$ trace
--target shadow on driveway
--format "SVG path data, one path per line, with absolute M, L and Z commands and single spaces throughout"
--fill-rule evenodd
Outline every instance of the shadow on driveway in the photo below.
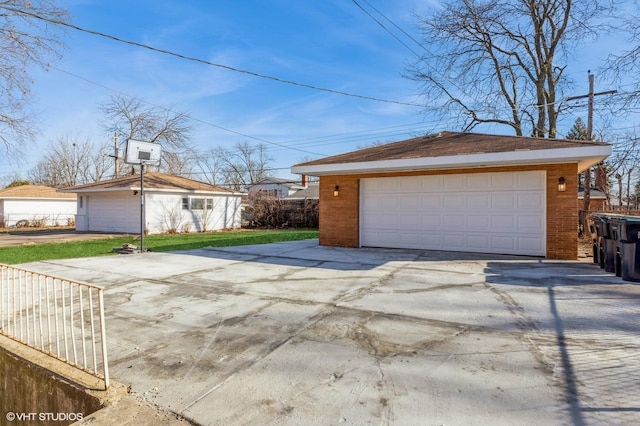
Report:
M 554 367 L 554 376 L 563 383 L 570 417 L 573 425 L 582 425 L 599 422 L 606 424 L 631 424 L 637 421 L 640 405 L 638 384 L 640 377 L 637 370 L 640 360 L 638 353 L 640 346 L 640 325 L 637 321 L 640 303 L 640 293 L 637 285 L 626 283 L 599 269 L 597 265 L 574 262 L 514 263 L 489 262 L 486 269 L 488 283 L 494 285 L 493 290 L 507 301 L 513 312 L 520 316 L 526 324 L 538 332 L 540 337 L 531 339 L 537 349 Z M 524 308 L 517 302 L 518 294 L 537 292 L 546 300 L 547 314 L 528 307 Z

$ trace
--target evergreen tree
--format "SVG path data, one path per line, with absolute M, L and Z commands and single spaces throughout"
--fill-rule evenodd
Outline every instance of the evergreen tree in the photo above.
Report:
M 569 131 L 566 136 L 567 139 L 576 140 L 587 140 L 587 127 L 581 118 L 577 118 L 573 125 Z

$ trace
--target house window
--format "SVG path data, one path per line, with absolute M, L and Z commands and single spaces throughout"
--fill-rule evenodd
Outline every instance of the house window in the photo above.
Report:
M 192 198 L 191 201 L 191 209 L 194 210 L 204 210 L 205 204 L 205 199 L 203 198 Z
M 83 207 L 83 202 L 84 196 L 80 196 L 78 200 L 78 206 L 81 210 Z
M 185 198 L 182 198 L 182 210 L 188 210 L 189 208 L 189 199 L 187 197 L 183 197 Z
M 213 210 L 213 199 L 210 198 L 206 200 L 207 206 L 207 210 Z

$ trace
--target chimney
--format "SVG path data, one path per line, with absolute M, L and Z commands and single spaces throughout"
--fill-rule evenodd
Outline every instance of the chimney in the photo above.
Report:
M 307 175 L 302 174 L 301 177 L 301 183 L 305 188 L 308 187 L 308 179 Z

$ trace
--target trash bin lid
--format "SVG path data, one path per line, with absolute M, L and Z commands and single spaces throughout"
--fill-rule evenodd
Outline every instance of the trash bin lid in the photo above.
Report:
M 615 220 L 627 223 L 639 223 L 640 225 L 640 216 L 625 215 Z

